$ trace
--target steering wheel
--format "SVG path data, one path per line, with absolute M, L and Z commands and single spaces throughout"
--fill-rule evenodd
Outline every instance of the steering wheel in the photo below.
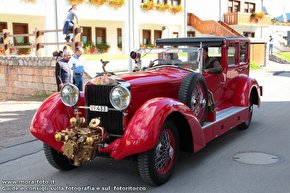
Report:
M 153 67 L 159 65 L 163 65 L 161 64 L 156 63 L 155 65 L 155 62 L 163 62 L 164 65 L 165 63 L 166 65 L 167 61 L 163 59 L 157 58 L 157 59 L 152 60 L 154 61 L 150 61 L 149 67 Z

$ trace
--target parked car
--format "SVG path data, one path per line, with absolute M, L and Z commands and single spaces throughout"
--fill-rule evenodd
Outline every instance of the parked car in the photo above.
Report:
M 86 83 L 84 92 L 80 92 L 74 85 L 68 84 L 64 86 L 60 92 L 54 94 L 45 100 L 34 116 L 30 129 L 33 135 L 44 143 L 44 153 L 49 163 L 54 167 L 61 170 L 70 170 L 92 160 L 98 156 L 107 156 L 117 160 L 133 157 L 137 158 L 139 172 L 143 180 L 150 185 L 161 185 L 169 180 L 174 170 L 180 151 L 195 153 L 205 147 L 207 143 L 233 128 L 246 129 L 250 126 L 253 112 L 253 105 L 260 105 L 260 97 L 262 93 L 262 88 L 255 79 L 249 77 L 250 63 L 249 39 L 244 37 L 198 37 L 194 38 L 183 38 L 161 39 L 156 41 L 157 49 L 138 50 L 131 52 L 131 57 L 137 62 L 135 72 L 116 75 L 109 74 L 105 69 L 105 60 L 103 65 L 104 72 Z

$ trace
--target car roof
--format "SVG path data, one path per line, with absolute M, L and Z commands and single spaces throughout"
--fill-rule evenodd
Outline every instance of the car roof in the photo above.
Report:
M 199 46 L 202 41 L 203 46 L 222 46 L 227 41 L 248 41 L 250 40 L 246 37 L 242 36 L 220 36 L 218 37 L 193 37 L 175 38 L 170 38 L 158 39 L 156 40 L 156 44 L 157 46 L 166 45 L 171 45 L 173 46 L 182 45 Z

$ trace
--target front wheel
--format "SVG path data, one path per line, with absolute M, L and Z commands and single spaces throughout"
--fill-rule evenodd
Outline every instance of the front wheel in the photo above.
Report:
M 51 165 L 57 169 L 62 170 L 70 170 L 76 167 L 77 166 L 72 165 L 67 157 L 61 153 L 57 151 L 48 145 L 44 143 L 43 145 L 43 149 L 47 160 Z
M 161 131 L 157 145 L 152 149 L 144 153 L 138 155 L 138 167 L 140 175 L 145 182 L 151 185 L 155 186 L 163 184 L 169 180 L 174 170 L 178 156 L 179 152 L 179 141 L 177 129 L 173 121 L 165 121 Z

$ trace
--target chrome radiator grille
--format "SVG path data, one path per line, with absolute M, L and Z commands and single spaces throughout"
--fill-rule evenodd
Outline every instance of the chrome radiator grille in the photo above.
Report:
M 90 111 L 88 108 L 86 111 L 86 119 L 88 123 L 92 118 L 99 117 L 101 118 L 101 126 L 104 127 L 107 132 L 112 135 L 123 135 L 123 116 L 122 112 L 113 110 L 109 110 L 108 112 L 100 112 Z M 85 94 L 86 106 L 95 105 L 99 105 L 106 106 L 109 108 L 113 108 L 110 102 L 109 97 L 110 92 L 114 85 L 101 85 L 87 84 L 85 90 Z

